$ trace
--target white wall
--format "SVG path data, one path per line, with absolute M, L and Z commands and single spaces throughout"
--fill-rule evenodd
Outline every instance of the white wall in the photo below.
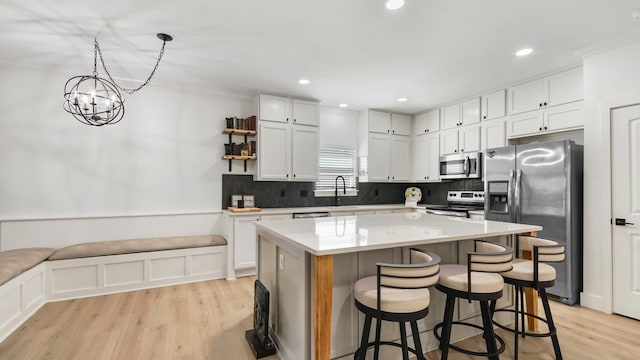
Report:
M 253 99 L 198 93 L 186 90 L 162 88 L 151 84 L 139 92 L 125 97 L 126 114 L 119 124 L 97 127 L 85 126 L 62 109 L 64 83 L 72 75 L 69 68 L 63 71 L 23 68 L 18 65 L 0 64 L 0 96 L 1 102 L 0 131 L 0 162 L 2 169 L 0 180 L 0 220 L 162 214 L 175 214 L 216 211 L 221 207 L 221 174 L 228 171 L 228 163 L 221 159 L 227 137 L 221 133 L 227 116 L 245 117 L 254 114 Z M 235 168 L 243 168 L 238 161 Z
M 584 61 L 585 111 L 585 126 L 584 133 L 585 149 L 584 184 L 585 190 L 584 207 L 584 289 L 581 299 L 582 305 L 607 312 L 612 312 L 612 286 L 611 229 L 610 220 L 612 215 L 610 210 L 611 198 L 610 188 L 609 127 L 606 114 L 609 107 L 640 102 L 640 42 L 586 57 Z
M 320 145 L 335 145 L 341 147 L 356 149 L 358 148 L 358 122 L 359 112 L 352 110 L 321 106 L 319 111 L 320 131 Z
M 255 114 L 252 98 L 210 94 L 183 89 L 165 88 L 151 84 L 139 92 L 125 97 L 126 114 L 119 124 L 98 127 L 84 126 L 63 110 L 63 86 L 74 70 L 27 68 L 19 64 L 0 63 L 0 233 L 0 251 L 23 246 L 48 246 L 57 247 L 79 242 L 146 237 L 221 233 L 219 221 L 223 173 L 228 173 L 228 162 L 221 159 L 228 136 L 221 134 L 228 116 L 246 117 Z M 235 162 L 233 171 L 242 173 L 242 162 Z

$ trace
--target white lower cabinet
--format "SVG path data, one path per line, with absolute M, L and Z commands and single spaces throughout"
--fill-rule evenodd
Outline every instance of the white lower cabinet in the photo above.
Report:
M 580 101 L 542 109 L 511 116 L 508 121 L 508 137 L 511 138 L 527 136 L 540 135 L 546 133 L 582 128 L 584 125 L 583 102 Z
M 233 269 L 236 276 L 244 276 L 255 275 L 256 259 L 256 229 L 255 222 L 260 221 L 264 221 L 284 219 L 292 219 L 292 214 L 279 214 L 275 215 L 263 215 L 235 216 L 232 221 L 225 222 L 233 227 L 225 232 L 228 238 L 229 244 L 233 244 Z

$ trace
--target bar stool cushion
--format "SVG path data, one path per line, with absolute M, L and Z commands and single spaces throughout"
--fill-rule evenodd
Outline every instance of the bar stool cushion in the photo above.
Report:
M 413 313 L 424 309 L 428 307 L 430 303 L 430 293 L 428 289 L 398 289 L 383 287 L 381 289 L 381 311 L 396 313 Z M 357 301 L 366 306 L 373 309 L 377 308 L 377 276 L 370 276 L 358 280 L 354 285 L 354 296 Z
M 440 275 L 439 284 L 442 286 L 459 291 L 468 292 L 468 287 L 467 266 L 465 265 L 445 264 L 440 266 Z M 504 286 L 504 281 L 501 274 L 493 273 L 471 272 L 471 282 L 472 284 L 471 293 L 493 293 L 501 291 Z
M 504 278 L 527 281 L 534 281 L 534 262 L 530 260 L 520 259 L 514 259 L 512 263 L 512 270 L 501 274 Z M 540 262 L 538 264 L 538 281 L 544 282 L 555 280 L 556 276 L 555 268 L 550 265 Z

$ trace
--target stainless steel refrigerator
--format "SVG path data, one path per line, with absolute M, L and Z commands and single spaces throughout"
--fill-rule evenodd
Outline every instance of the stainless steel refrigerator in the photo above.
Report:
M 567 304 L 576 304 L 579 300 L 579 294 L 582 289 L 582 223 L 583 209 L 582 205 L 583 181 L 583 146 L 577 145 L 572 141 L 565 140 L 487 149 L 485 157 L 485 219 L 490 220 L 539 225 L 544 229 L 538 233 L 539 237 L 553 240 L 565 245 L 566 257 L 565 262 L 551 263 L 556 269 L 556 284 L 546 292 L 559 297 Z

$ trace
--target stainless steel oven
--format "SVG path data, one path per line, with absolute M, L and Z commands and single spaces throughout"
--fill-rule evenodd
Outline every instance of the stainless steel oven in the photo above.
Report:
M 440 157 L 440 179 L 482 179 L 482 152 L 472 152 L 470 153 L 465 153 L 445 155 Z
M 469 211 L 476 210 L 484 210 L 484 191 L 448 191 L 447 196 L 447 205 L 426 205 L 426 211 L 428 214 L 469 218 Z

